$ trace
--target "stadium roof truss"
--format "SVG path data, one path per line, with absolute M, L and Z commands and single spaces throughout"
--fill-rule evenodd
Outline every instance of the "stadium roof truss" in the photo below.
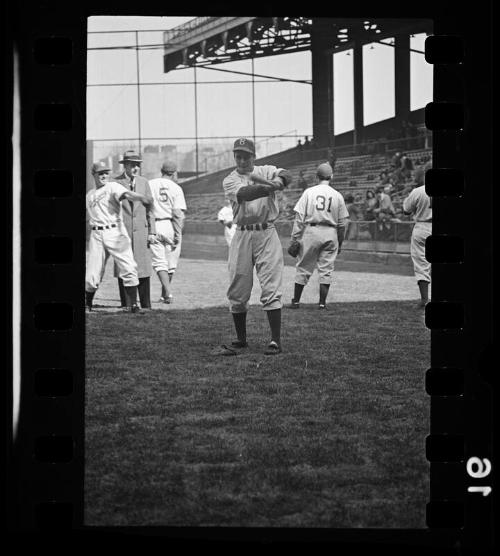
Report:
M 204 66 L 254 58 L 307 50 L 311 50 L 311 36 L 313 32 L 313 23 L 320 24 L 321 32 L 327 36 L 333 52 L 350 49 L 357 42 L 363 44 L 380 41 L 396 34 L 431 32 L 431 20 L 385 19 L 349 19 L 293 17 L 201 17 L 190 21 L 185 24 L 164 32 L 164 72 L 195 66 Z

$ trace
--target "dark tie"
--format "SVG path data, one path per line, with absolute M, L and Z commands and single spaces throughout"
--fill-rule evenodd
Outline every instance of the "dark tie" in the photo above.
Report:
M 135 181 L 133 178 L 130 183 L 130 188 L 131 192 L 135 192 Z M 134 207 L 134 202 L 130 200 L 130 202 L 129 200 L 131 210 L 133 213 Z

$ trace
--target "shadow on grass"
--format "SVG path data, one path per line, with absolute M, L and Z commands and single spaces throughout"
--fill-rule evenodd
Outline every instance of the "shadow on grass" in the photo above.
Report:
M 231 314 L 225 307 L 188 311 L 153 311 L 145 315 L 113 314 L 87 315 L 86 408 L 85 523 L 91 525 L 135 525 L 424 528 L 428 469 L 424 451 L 425 437 L 428 433 L 428 399 L 423 386 L 430 353 L 430 334 L 423 324 L 423 312 L 415 310 L 413 302 L 331 303 L 329 311 L 319 311 L 313 306 L 283 313 L 283 355 L 266 357 L 262 352 L 269 339 L 266 314 L 258 308 L 251 308 L 247 321 L 249 348 L 236 357 L 212 356 L 211 349 L 234 338 Z

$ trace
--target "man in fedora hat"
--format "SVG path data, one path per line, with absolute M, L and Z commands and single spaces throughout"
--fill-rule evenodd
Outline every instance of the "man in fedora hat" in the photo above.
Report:
M 139 281 L 138 290 L 141 309 L 151 309 L 150 288 L 150 278 L 152 271 L 150 251 L 148 245 L 156 241 L 156 234 L 155 221 L 151 207 L 146 208 L 142 205 L 124 202 L 123 207 L 123 221 L 129 235 L 135 260 L 137 264 Z M 112 180 L 132 191 L 148 197 L 153 197 L 147 180 L 139 175 L 142 161 L 138 153 L 130 149 L 124 153 L 123 157 L 119 162 L 124 166 L 124 172 Z M 123 281 L 120 278 L 115 264 L 115 275 L 118 279 L 121 305 L 126 305 L 126 299 Z

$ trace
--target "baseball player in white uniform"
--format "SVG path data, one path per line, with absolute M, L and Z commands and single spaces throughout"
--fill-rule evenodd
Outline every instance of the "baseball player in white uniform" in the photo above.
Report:
M 153 199 L 153 213 L 155 220 L 157 242 L 149 244 L 152 256 L 152 265 L 160 280 L 162 288 L 160 302 L 171 303 L 173 298 L 170 292 L 170 283 L 171 279 L 169 257 L 180 241 L 186 207 L 183 191 L 170 177 L 175 170 L 175 166 L 169 162 L 165 162 L 161 168 L 161 178 L 151 179 L 149 183 Z
M 136 262 L 133 255 L 130 238 L 123 223 L 121 201 L 125 200 L 142 202 L 144 206 L 149 207 L 152 203 L 152 199 L 143 195 L 132 192 L 119 183 L 107 181 L 111 169 L 103 162 L 97 162 L 92 165 L 92 172 L 95 182 L 95 187 L 87 192 L 86 203 L 91 230 L 85 282 L 86 298 L 86 310 L 91 312 L 93 299 L 104 274 L 106 263 L 110 255 L 114 258 L 119 270 L 119 275 L 124 284 L 127 304 L 124 310 L 128 312 L 137 313 L 141 312 L 137 305 L 137 287 L 139 282 Z
M 429 301 L 428 294 L 429 284 L 431 280 L 431 266 L 425 257 L 425 244 L 427 237 L 431 235 L 432 231 L 432 215 L 431 200 L 425 191 L 425 185 L 421 184 L 413 189 L 403 202 L 403 212 L 408 215 L 413 215 L 415 222 L 412 232 L 410 250 L 411 257 L 413 262 L 415 276 L 417 280 L 421 298 L 417 306 L 419 308 L 423 308 Z M 423 181 L 424 174 L 422 172 L 421 181 Z
M 223 187 L 226 199 L 231 202 L 235 232 L 229 248 L 229 286 L 227 294 L 234 322 L 237 338 L 229 347 L 223 345 L 225 356 L 236 353 L 235 349 L 247 347 L 246 328 L 246 319 L 253 282 L 253 272 L 255 267 L 262 291 L 261 297 L 262 307 L 266 311 L 271 332 L 271 340 L 264 353 L 270 355 L 281 353 L 281 308 L 283 260 L 282 246 L 273 223 L 280 212 L 275 192 L 281 190 L 291 182 L 292 178 L 288 171 L 271 165 L 255 166 L 255 147 L 253 141 L 245 138 L 235 140 L 233 149 L 236 168 L 223 181 Z
M 235 232 L 236 228 L 233 222 L 233 213 L 231 205 L 231 201 L 227 200 L 226 202 L 227 204 L 219 210 L 217 217 L 218 221 L 224 225 L 224 235 L 228 246 L 230 246 L 233 237 Z
M 349 215 L 342 195 L 330 185 L 333 171 L 329 162 L 318 165 L 317 171 L 318 185 L 309 188 L 304 191 L 294 208 L 295 218 L 291 236 L 291 244 L 289 248 L 289 253 L 297 257 L 294 296 L 289 308 L 299 309 L 300 296 L 316 267 L 319 275 L 319 309 L 326 309 L 326 300 L 333 276 L 334 263 L 344 241 L 346 221 Z
M 162 167 L 162 177 L 169 179 L 172 183 L 169 186 L 169 191 L 176 197 L 178 208 L 182 211 L 184 211 L 178 219 L 172 221 L 178 240 L 176 244 L 167 254 L 168 268 L 169 266 L 168 273 L 169 281 L 172 282 L 174 274 L 177 268 L 181 252 L 182 240 L 182 231 L 184 224 L 184 213 L 187 209 L 183 189 L 176 183 L 177 177 L 177 167 L 175 163 L 171 162 L 166 162 Z M 173 297 L 170 293 L 166 298 L 165 303 L 173 303 Z M 176 228 L 176 226 L 180 226 L 180 228 Z

